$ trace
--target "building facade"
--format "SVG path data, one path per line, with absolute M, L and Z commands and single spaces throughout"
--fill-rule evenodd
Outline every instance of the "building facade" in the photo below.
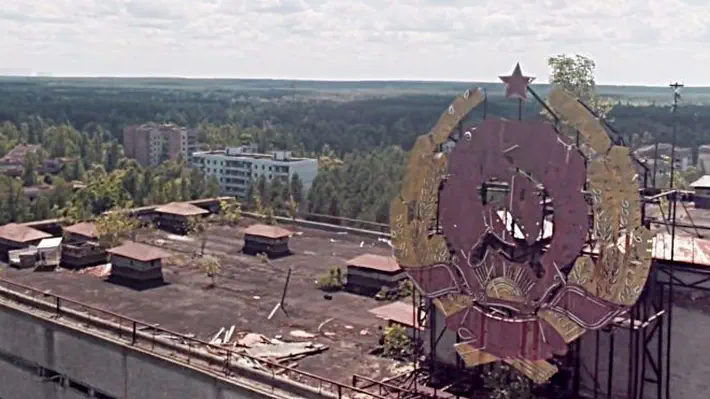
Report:
M 198 133 L 197 129 L 190 129 L 172 124 L 166 124 L 146 123 L 148 124 L 129 126 L 124 129 L 123 136 L 123 143 L 126 156 L 136 159 L 138 163 L 144 166 L 156 166 L 168 159 L 176 159 L 181 153 L 189 162 L 193 153 L 199 151 Z
M 268 154 L 261 154 L 254 151 L 254 147 L 248 146 L 241 146 L 224 150 L 196 152 L 192 154 L 192 166 L 200 169 L 204 172 L 206 177 L 215 176 L 220 184 L 222 195 L 235 196 L 245 198 L 250 179 L 257 180 L 263 175 L 269 183 L 275 179 L 281 179 L 284 183 L 288 184 L 293 176 L 297 174 L 303 183 L 304 194 L 308 192 L 318 172 L 318 159 L 292 157 L 291 152 L 287 151 L 278 151 Z
M 692 149 L 685 147 L 676 147 L 673 155 L 672 145 L 668 143 L 659 143 L 657 152 L 658 160 L 655 161 L 656 147 L 654 144 L 639 148 L 635 151 L 635 155 L 640 159 L 645 161 L 650 170 L 653 170 L 653 163 L 657 162 L 656 169 L 657 174 L 661 175 L 670 173 L 671 156 L 674 155 L 675 160 L 674 169 L 685 172 L 691 166 L 693 166 L 692 157 Z

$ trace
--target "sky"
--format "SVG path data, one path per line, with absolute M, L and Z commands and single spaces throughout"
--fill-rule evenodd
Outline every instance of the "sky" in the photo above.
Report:
M 161 76 L 215 78 L 270 78 L 336 80 L 403 80 L 496 81 L 498 76 L 508 74 L 519 61 L 525 74 L 537 77 L 536 82 L 548 81 L 547 57 L 557 54 L 583 54 L 597 63 L 597 84 L 642 85 L 666 85 L 677 80 L 689 86 L 710 86 L 710 74 L 705 72 L 710 56 L 710 11 L 708 0 L 30 0 L 1 0 L 0 19 L 0 75 L 103 76 Z

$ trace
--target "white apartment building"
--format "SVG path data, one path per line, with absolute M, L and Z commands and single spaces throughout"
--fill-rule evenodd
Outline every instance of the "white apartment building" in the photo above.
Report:
M 285 184 L 289 183 L 293 175 L 297 174 L 303 183 L 304 195 L 308 192 L 318 172 L 318 159 L 302 158 L 293 158 L 290 151 L 278 151 L 268 154 L 262 154 L 254 152 L 254 148 L 249 146 L 242 146 L 215 151 L 204 151 L 192 153 L 191 166 L 202 169 L 206 176 L 215 176 L 219 182 L 223 195 L 245 198 L 250 178 L 256 182 L 263 175 L 268 183 L 276 179 L 281 179 Z

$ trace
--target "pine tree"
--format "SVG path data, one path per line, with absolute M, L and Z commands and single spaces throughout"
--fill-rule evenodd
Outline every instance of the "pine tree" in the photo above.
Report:
M 24 186 L 33 186 L 38 183 L 37 168 L 38 167 L 36 154 L 32 152 L 28 152 L 25 157 L 24 161 L 23 172 L 23 182 Z
M 303 202 L 303 184 L 298 173 L 294 173 L 291 178 L 289 186 L 289 191 L 291 196 L 292 195 L 295 201 L 299 203 L 299 204 Z

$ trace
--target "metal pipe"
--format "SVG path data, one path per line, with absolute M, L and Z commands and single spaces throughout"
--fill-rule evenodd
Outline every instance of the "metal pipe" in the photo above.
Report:
M 560 120 L 559 116 L 555 113 L 539 95 L 534 91 L 530 85 L 528 85 L 527 88 L 527 92 L 531 94 L 537 101 L 553 118 L 555 122 L 555 124 L 559 124 Z
M 663 360 L 663 330 L 665 319 L 664 315 L 661 315 L 658 321 L 658 333 L 657 354 L 658 376 L 657 395 L 657 399 L 663 399 Z M 659 296 L 659 309 L 664 308 L 664 294 L 665 288 L 663 285 L 659 285 L 656 287 L 660 289 Z M 656 277 L 656 283 L 657 281 L 657 275 Z
M 614 330 L 612 329 L 610 336 L 610 341 L 608 359 L 608 368 L 607 391 L 607 398 L 612 398 L 613 379 L 614 375 L 613 373 L 614 365 L 614 349 L 615 343 Z
M 655 142 L 654 149 L 654 162 L 653 167 L 652 184 L 653 188 L 656 188 L 657 165 L 658 161 L 658 149 L 659 143 L 657 138 Z
M 628 399 L 633 399 L 633 388 L 635 357 L 635 344 L 634 340 L 635 332 L 634 328 L 635 326 L 634 307 L 632 307 L 629 313 L 629 346 L 628 371 L 627 390 L 626 395 Z
M 598 399 L 598 383 L 599 367 L 600 335 L 600 331 L 596 329 L 595 334 L 595 355 L 594 372 L 594 376 L 593 378 L 594 382 L 593 391 L 593 395 L 594 399 Z
M 666 399 L 670 399 L 670 376 L 672 341 L 672 317 L 674 297 L 674 285 L 673 281 L 674 275 L 674 268 L 672 264 L 669 268 L 669 288 L 668 323 L 666 354 L 666 379 L 665 383 Z M 677 196 L 673 195 L 673 204 L 671 210 L 672 215 L 671 238 L 671 263 L 673 263 L 674 259 L 675 239 L 677 200 Z
M 482 119 L 487 119 L 488 107 L 488 100 L 487 91 L 484 87 L 483 92 L 484 92 L 483 107 L 483 112 Z

